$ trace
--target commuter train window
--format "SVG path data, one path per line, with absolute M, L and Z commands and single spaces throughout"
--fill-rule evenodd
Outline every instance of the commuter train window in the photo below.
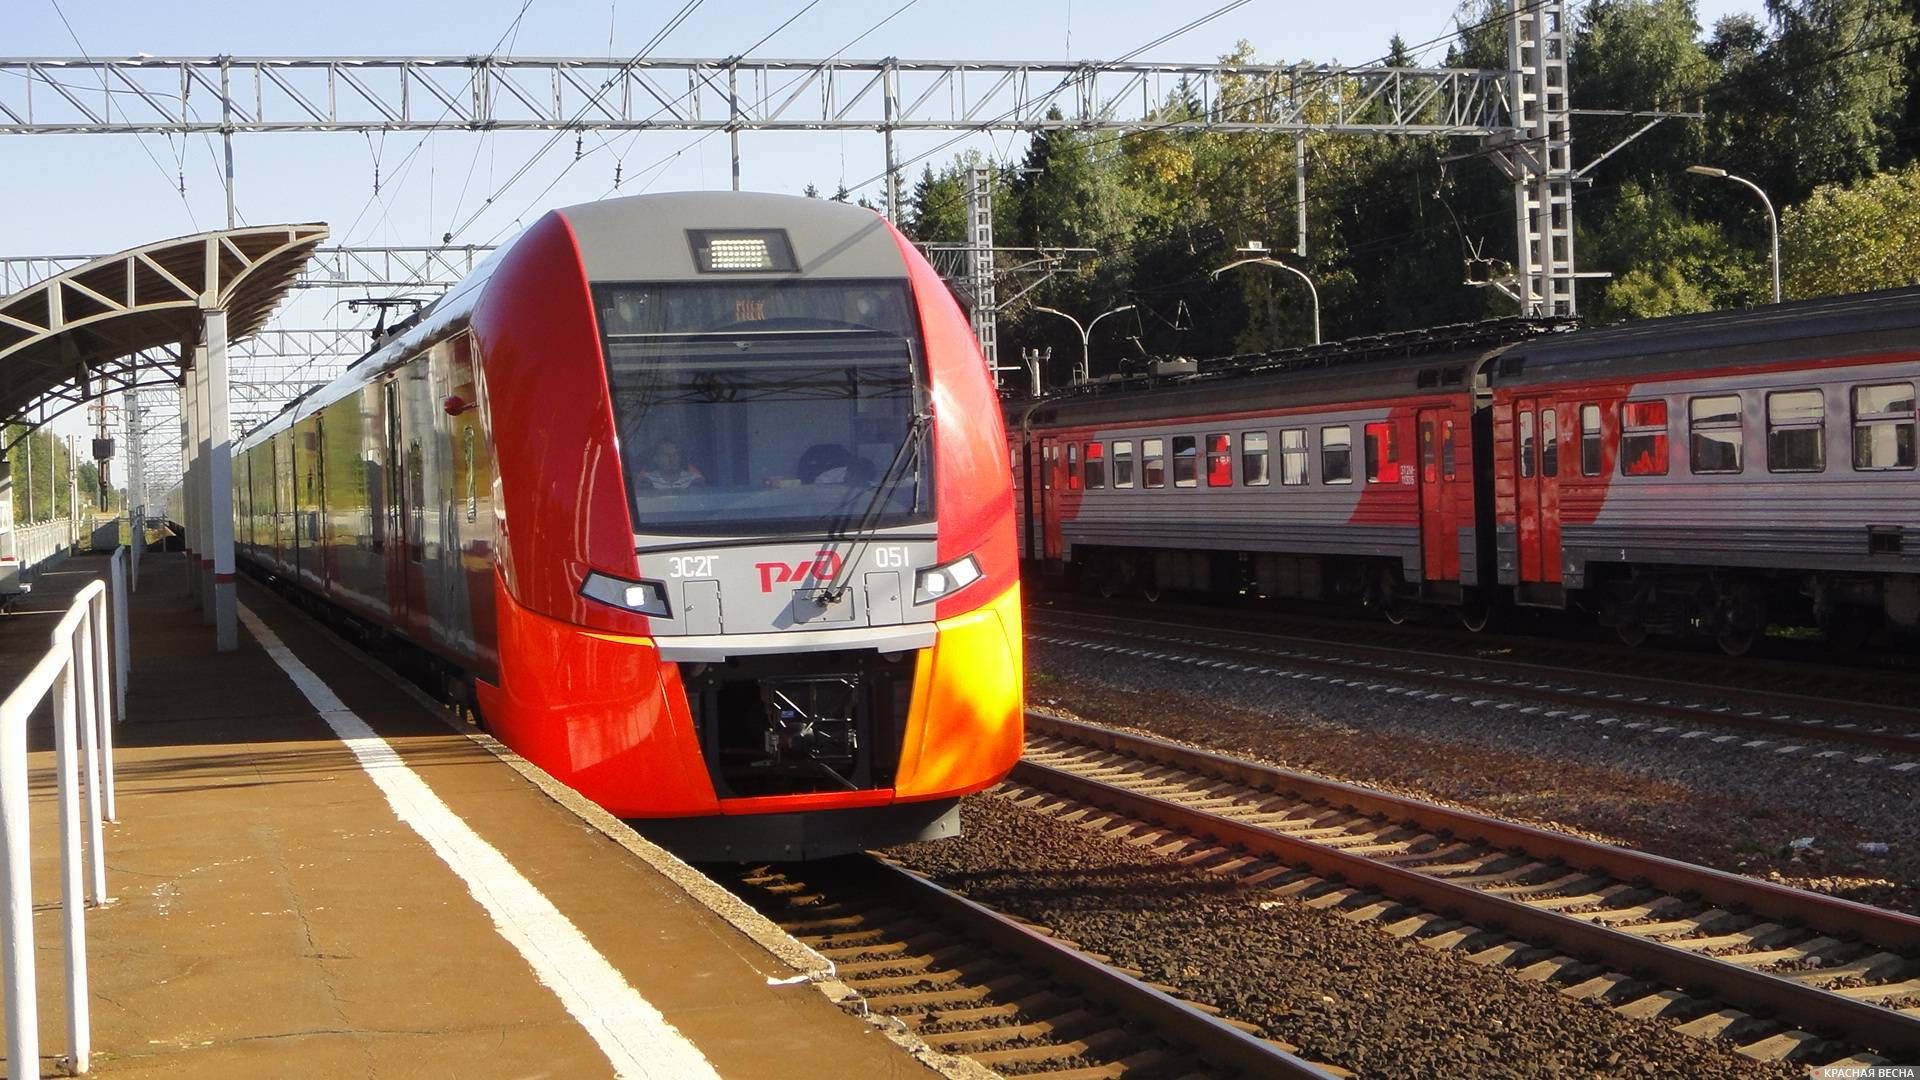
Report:
M 1106 464 L 1103 454 L 1103 444 L 1099 442 L 1089 442 L 1084 445 L 1084 470 L 1085 486 L 1089 491 L 1106 487 Z
M 473 427 L 469 426 L 464 431 L 464 444 L 465 466 L 467 483 L 466 488 L 466 520 L 471 523 L 477 520 L 478 499 L 477 494 L 477 477 L 475 469 L 475 432 Z
M 1268 486 L 1271 482 L 1269 467 L 1269 437 L 1265 431 L 1243 432 L 1241 439 L 1242 483 L 1246 486 Z
M 1586 476 L 1599 476 L 1603 470 L 1603 439 L 1600 406 L 1588 402 L 1580 407 L 1581 439 L 1581 473 Z
M 1457 477 L 1457 454 L 1455 438 L 1455 422 L 1452 418 L 1442 421 L 1442 432 L 1440 450 L 1442 478 L 1450 480 Z
M 1915 393 L 1912 383 L 1897 383 L 1853 387 L 1851 391 L 1853 426 L 1853 451 L 1854 469 L 1861 471 L 1901 470 L 1916 468 L 1915 430 Z
M 1542 477 L 1557 477 L 1558 468 L 1557 407 L 1549 406 L 1542 409 L 1540 413 L 1540 473 Z
M 1518 464 L 1518 473 L 1521 478 L 1534 477 L 1536 461 L 1536 450 L 1535 413 L 1530 409 L 1519 412 L 1517 419 L 1519 433 L 1517 442 Z
M 1067 443 L 1065 455 L 1066 465 L 1066 486 L 1068 490 L 1079 490 L 1082 486 L 1077 444 Z
M 1620 469 L 1623 476 L 1667 475 L 1668 470 L 1668 430 L 1667 403 L 1663 400 L 1628 401 L 1622 405 L 1622 427 L 1620 457 Z
M 1824 447 L 1825 421 L 1824 393 L 1817 389 L 1773 392 L 1767 395 L 1767 466 L 1770 472 L 1822 472 L 1825 466 Z
M 1142 466 L 1144 486 L 1148 488 L 1163 488 L 1166 484 L 1166 466 L 1163 440 L 1159 438 L 1142 440 Z
M 1322 427 L 1321 434 L 1322 484 L 1348 484 L 1352 483 L 1351 462 L 1351 428 L 1344 425 L 1333 427 Z
M 1112 452 L 1112 487 L 1117 488 L 1134 488 L 1134 458 L 1132 441 L 1114 441 Z
M 1172 439 L 1173 475 L 1174 486 L 1178 488 L 1189 488 L 1198 486 L 1199 456 L 1198 439 L 1194 436 L 1177 436 Z
M 1309 459 L 1307 441 L 1307 432 L 1303 429 L 1284 429 L 1280 433 L 1281 469 L 1281 483 L 1285 486 L 1301 486 L 1308 482 Z
M 1054 465 L 1058 459 L 1058 446 L 1048 442 L 1042 448 L 1040 475 L 1042 490 L 1050 490 L 1054 487 L 1052 471 Z
M 1690 470 L 1697 474 L 1735 474 L 1742 471 L 1743 430 L 1742 423 L 1742 399 L 1738 395 L 1692 398 L 1688 403 L 1690 440 Z
M 1218 433 L 1206 435 L 1207 452 L 1206 456 L 1207 484 L 1211 487 L 1220 487 L 1231 486 L 1233 477 L 1232 440 L 1229 434 Z
M 1399 477 L 1398 449 L 1395 438 L 1394 425 L 1390 422 L 1376 422 L 1365 425 L 1363 429 L 1363 447 L 1367 483 L 1398 483 Z

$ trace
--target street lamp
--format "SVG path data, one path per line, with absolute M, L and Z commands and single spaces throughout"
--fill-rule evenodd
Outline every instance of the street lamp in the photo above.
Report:
M 1780 248 L 1779 243 L 1778 220 L 1773 205 L 1763 189 L 1753 182 L 1731 174 L 1720 168 L 1702 165 L 1693 165 L 1686 168 L 1687 173 L 1729 180 L 1745 186 L 1758 195 L 1766 209 L 1769 221 L 1771 245 L 1772 294 L 1775 305 L 1782 301 Z
M 1082 362 L 1077 371 L 1076 384 L 1090 380 L 1090 338 L 1094 328 L 1103 319 L 1111 315 L 1133 310 L 1136 305 L 1128 304 L 1104 312 L 1096 316 L 1083 327 L 1079 320 L 1063 311 L 1045 306 L 1035 305 L 1036 310 L 1056 315 L 1066 319 L 1074 325 L 1081 336 L 1083 348 Z
M 1211 277 L 1216 280 L 1224 272 L 1249 264 L 1260 264 L 1284 270 L 1300 278 L 1309 289 L 1312 305 L 1313 329 L 1313 344 L 1321 344 L 1320 312 L 1317 289 L 1311 279 L 1302 271 L 1268 256 L 1264 243 L 1254 240 L 1236 251 L 1247 256 L 1212 271 Z

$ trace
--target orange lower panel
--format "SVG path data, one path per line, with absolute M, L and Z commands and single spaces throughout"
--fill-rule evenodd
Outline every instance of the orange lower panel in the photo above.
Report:
M 919 655 L 903 752 L 892 789 L 719 800 L 706 771 L 676 664 L 661 662 L 650 639 L 597 633 L 531 612 L 514 602 L 496 580 L 500 682 L 477 682 L 480 711 L 494 734 L 517 752 L 619 817 L 665 817 L 804 812 L 943 798 L 978 791 L 1000 780 L 1018 759 L 1023 746 L 1022 645 L 1017 585 L 971 612 L 939 622 L 937 642 Z

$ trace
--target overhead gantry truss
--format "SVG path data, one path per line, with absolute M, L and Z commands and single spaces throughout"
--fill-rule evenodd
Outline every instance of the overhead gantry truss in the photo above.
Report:
M 0 134 L 630 130 L 1127 131 L 1151 128 L 1267 133 L 1487 135 L 1511 129 L 1507 72 L 1493 70 L 1329 65 L 1258 65 L 873 59 L 637 59 L 562 57 L 217 57 L 0 59 Z M 1165 108 L 1176 93 L 1196 106 L 1191 117 L 1171 118 Z
M 317 248 L 293 285 L 297 288 L 413 288 L 441 290 L 466 277 L 495 248 L 487 245 L 392 246 L 380 245 L 350 246 L 328 245 Z M 0 255 L 0 296 L 99 259 L 95 255 Z

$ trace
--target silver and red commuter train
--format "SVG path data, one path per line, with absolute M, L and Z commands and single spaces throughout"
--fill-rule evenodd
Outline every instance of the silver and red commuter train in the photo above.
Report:
M 598 803 L 693 856 L 805 858 L 957 831 L 957 798 L 998 781 L 1022 746 L 1022 647 L 1012 506 L 998 403 L 963 311 L 921 255 L 877 214 L 829 201 L 731 192 L 621 197 L 550 212 L 338 378 L 244 439 L 233 464 L 238 555 L 432 667 L 502 741 Z
M 1366 600 L 1393 618 L 1448 607 L 1477 629 L 1496 605 L 1586 609 L 1636 644 L 1650 633 L 1707 633 L 1730 653 L 1743 653 L 1768 625 L 1816 625 L 1838 640 L 1920 628 L 1920 477 L 1916 477 L 1915 388 L 1920 379 L 1920 289 L 1903 289 L 1578 331 L 1512 322 L 1453 328 L 1202 365 L 1195 373 L 1114 379 L 1008 407 L 1024 561 L 1040 574 L 1070 574 L 1101 592 L 1190 592 Z

